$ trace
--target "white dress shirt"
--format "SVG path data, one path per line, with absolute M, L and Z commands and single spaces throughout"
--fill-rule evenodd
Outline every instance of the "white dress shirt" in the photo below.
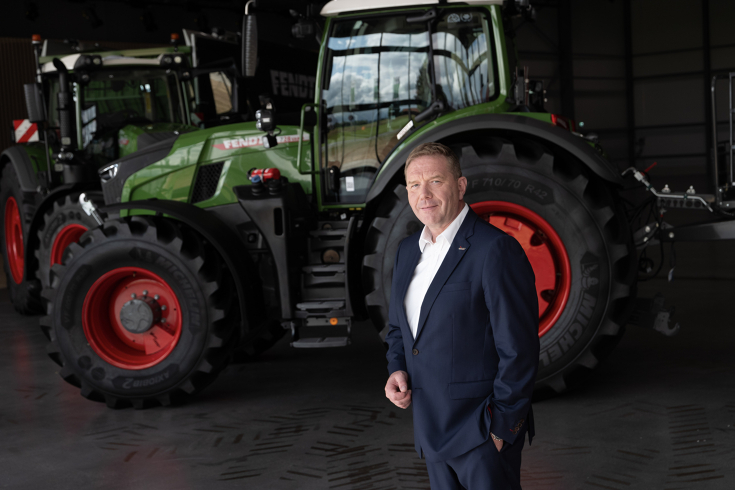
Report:
M 465 204 L 464 208 L 448 227 L 435 239 L 435 243 L 432 243 L 430 230 L 424 225 L 418 245 L 422 254 L 415 269 L 404 300 L 404 305 L 410 329 L 414 338 L 416 337 L 421 308 L 425 296 L 436 274 L 448 252 L 453 241 L 459 229 L 469 210 L 469 206 Z

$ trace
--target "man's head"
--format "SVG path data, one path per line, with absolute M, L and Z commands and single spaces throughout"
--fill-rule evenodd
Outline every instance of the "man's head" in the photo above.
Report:
M 467 179 L 462 176 L 458 158 L 451 149 L 444 145 L 432 142 L 420 145 L 413 150 L 408 157 L 404 171 L 407 184 L 409 202 L 417 218 L 428 227 L 434 238 L 442 232 L 458 215 L 464 206 L 463 197 L 466 191 Z

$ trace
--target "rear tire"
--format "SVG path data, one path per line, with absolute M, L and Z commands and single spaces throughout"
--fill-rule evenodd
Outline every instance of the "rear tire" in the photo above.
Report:
M 579 162 L 561 151 L 555 152 L 541 142 L 510 135 L 483 138 L 482 143 L 458 143 L 452 146 L 461 160 L 463 175 L 469 180 L 465 201 L 483 217 L 500 216 L 502 206 L 507 217 L 541 228 L 548 224 L 563 244 L 553 255 L 555 272 L 560 279 L 556 287 L 543 291 L 548 300 L 547 316 L 540 319 L 540 360 L 536 388 L 562 392 L 580 383 L 614 347 L 622 336 L 635 296 L 635 254 L 630 229 L 613 190 Z M 399 242 L 423 227 L 408 205 L 406 188 L 398 185 L 392 194 L 385 197 L 368 232 L 363 268 L 368 311 L 377 327 L 387 334 L 388 310 L 393 264 Z M 539 285 L 544 274 L 532 261 Z M 563 270 L 572 272 L 564 285 Z M 541 242 L 550 243 L 547 236 L 540 232 Z M 562 289 L 566 290 L 567 298 L 561 301 Z M 569 268 L 564 268 L 565 257 Z
M 48 315 L 41 320 L 41 327 L 51 342 L 48 351 L 51 358 L 60 365 L 62 378 L 81 389 L 81 394 L 89 399 L 106 402 L 112 408 L 132 407 L 143 408 L 157 404 L 170 405 L 198 392 L 211 383 L 226 365 L 237 342 L 239 329 L 239 307 L 233 294 L 234 286 L 231 276 L 214 248 L 188 229 L 171 220 L 136 217 L 111 221 L 86 233 L 78 244 L 72 244 L 67 248 L 65 264 L 52 267 L 52 286 L 43 293 L 49 302 Z M 138 301 L 146 301 L 154 313 L 135 316 L 144 306 L 135 303 L 135 312 L 131 306 L 134 292 Z
M 24 246 L 28 235 L 28 227 L 32 219 L 35 209 L 34 198 L 22 191 L 13 163 L 7 162 L 2 170 L 2 176 L 0 182 L 0 201 L 2 208 L 0 212 L 0 247 L 2 247 L 3 262 L 10 299 L 15 309 L 20 313 L 26 315 L 44 312 L 40 296 L 41 287 L 37 280 L 26 281 L 25 267 L 26 261 Z

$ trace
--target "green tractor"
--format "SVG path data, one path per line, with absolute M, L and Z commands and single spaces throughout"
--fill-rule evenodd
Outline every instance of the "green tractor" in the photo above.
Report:
M 14 122 L 16 145 L 3 152 L 0 158 L 1 245 L 10 297 L 17 311 L 26 314 L 43 310 L 40 291 L 49 285 L 50 266 L 61 262 L 65 250 L 88 230 L 100 226 L 104 217 L 95 209 L 103 203 L 98 168 L 138 152 L 154 152 L 157 144 L 195 130 L 252 119 L 253 115 L 247 95 L 270 83 L 270 64 L 261 70 L 262 75 L 245 83 L 239 75 L 240 44 L 235 33 L 223 33 L 216 35 L 184 30 L 185 45 L 179 45 L 179 36 L 173 33 L 170 47 L 124 50 L 112 50 L 75 43 L 59 43 L 34 37 L 33 42 L 37 72 L 36 83 L 25 85 L 29 119 Z M 314 99 L 312 94 L 299 93 L 293 100 L 277 99 L 295 106 Z M 290 59 L 308 63 L 310 52 L 296 51 Z M 285 58 L 277 68 L 289 63 Z
M 512 15 L 530 15 L 527 1 L 334 0 L 320 10 L 324 21 L 314 103 L 303 104 L 298 120 L 288 124 L 274 99 L 264 96 L 255 120 L 184 133 L 109 163 L 100 170 L 106 220 L 68 247 L 63 264 L 53 265 L 51 285 L 43 292 L 50 305 L 41 325 L 51 344 L 49 351 L 66 381 L 81 388 L 82 395 L 112 407 L 166 405 L 198 392 L 214 380 L 236 350 L 252 356 L 268 348 L 288 331 L 294 348 L 340 347 L 349 344 L 352 322 L 369 319 L 382 335 L 386 334 L 393 263 L 399 241 L 422 228 L 408 204 L 403 169 L 408 153 L 421 142 L 440 141 L 455 149 L 469 183 L 465 199 L 481 217 L 520 241 L 534 269 L 540 310 L 539 331 L 541 347 L 537 388 L 561 392 L 583 379 L 617 345 L 636 303 L 637 252 L 622 200 L 623 177 L 595 142 L 575 132 L 573 121 L 543 112 L 543 89 L 509 64 L 510 41 L 504 28 Z M 257 58 L 252 39 L 257 3 L 250 1 L 244 20 L 243 72 L 252 74 Z M 272 88 L 296 95 L 301 87 L 298 77 L 276 74 Z M 321 20 L 301 18 L 295 33 L 316 32 Z

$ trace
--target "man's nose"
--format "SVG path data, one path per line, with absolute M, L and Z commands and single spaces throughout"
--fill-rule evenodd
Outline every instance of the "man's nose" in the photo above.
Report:
M 419 191 L 420 199 L 429 199 L 433 197 L 431 193 L 430 188 L 427 184 L 421 184 Z

